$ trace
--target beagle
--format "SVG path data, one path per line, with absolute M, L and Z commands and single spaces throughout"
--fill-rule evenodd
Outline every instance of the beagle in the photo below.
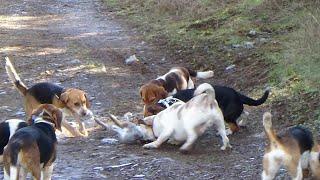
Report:
M 6 57 L 6 63 L 5 67 L 8 75 L 11 80 L 16 88 L 24 98 L 24 104 L 27 117 L 30 117 L 32 111 L 36 108 L 41 104 L 52 104 L 61 109 L 65 116 L 72 115 L 78 123 L 80 132 L 70 125 L 64 118 L 62 122 L 62 126 L 66 128 L 73 136 L 88 136 L 88 132 L 85 128 L 84 124 L 81 120 L 82 117 L 92 117 L 93 115 L 89 108 L 90 106 L 89 101 L 85 92 L 81 90 L 72 88 L 64 88 L 54 84 L 46 82 L 38 83 L 29 88 L 21 81 L 12 64 L 8 57 Z
M 213 71 L 200 72 L 196 72 L 192 70 L 182 67 L 174 67 L 167 73 L 166 74 L 148 82 L 148 83 L 143 85 L 140 89 L 140 95 L 142 99 L 142 100 L 145 105 L 152 104 L 158 101 L 158 100 L 166 98 L 169 95 L 175 94 L 178 90 L 189 89 L 194 88 L 194 83 L 192 79 L 193 78 L 200 78 L 204 79 L 208 78 L 213 77 Z
M 226 135 L 224 120 L 223 115 L 221 111 L 215 98 L 215 92 L 213 88 L 210 84 L 204 83 L 197 88 L 195 92 L 195 97 L 186 103 L 180 101 L 175 103 L 171 106 L 166 109 L 155 115 L 144 118 L 144 122 L 149 125 L 152 125 L 154 136 L 158 138 L 154 141 L 143 146 L 145 148 L 157 148 L 164 142 L 168 140 L 170 143 L 179 144 L 184 143 L 180 149 L 183 152 L 189 151 L 192 147 L 193 143 L 197 140 L 197 138 L 203 134 L 208 127 L 215 125 L 216 129 L 218 130 L 218 134 L 222 137 L 223 144 L 221 148 L 224 151 L 227 147 L 231 148 L 228 137 Z
M 56 128 L 61 131 L 62 112 L 59 109 L 52 105 L 48 104 L 44 104 L 39 106 L 32 114 L 31 118 L 28 120 L 29 126 L 19 129 L 10 139 L 7 146 L 4 151 L 3 159 L 4 165 L 4 179 L 25 179 L 29 171 L 32 175 L 35 180 L 45 179 L 51 179 L 53 168 L 53 163 L 56 159 L 57 139 L 55 133 Z
M 291 128 L 280 134 L 276 134 L 272 127 L 271 113 L 267 112 L 263 116 L 263 124 L 266 134 L 268 140 L 268 144 L 263 158 L 263 165 L 262 180 L 270 180 L 274 178 L 277 172 L 281 166 L 284 166 L 288 171 L 292 179 L 300 180 L 303 179 L 303 175 L 308 172 L 308 166 L 310 167 L 312 175 L 317 179 L 320 179 L 320 150 L 316 149 L 318 148 L 317 142 L 313 140 L 313 136 L 311 132 L 307 129 L 301 126 L 296 126 Z
M 262 104 L 266 101 L 268 97 L 270 92 L 270 88 L 266 88 L 266 89 L 262 97 L 256 100 L 244 95 L 232 88 L 223 86 L 216 85 L 212 85 L 215 91 L 216 99 L 221 110 L 222 110 L 225 121 L 228 125 L 231 131 L 227 134 L 232 134 L 236 132 L 240 129 L 239 125 L 245 126 L 244 118 L 238 125 L 237 120 L 241 115 L 243 113 L 244 105 L 254 106 L 258 106 Z M 169 101 L 168 103 L 169 105 L 178 100 L 182 101 L 187 102 L 195 96 L 195 89 L 184 89 L 186 90 L 181 90 L 167 99 L 158 101 L 158 103 L 146 106 L 146 110 L 145 115 L 147 116 L 154 115 L 167 108 L 164 102 Z
M 27 126 L 27 124 L 24 120 L 16 119 L 10 119 L 5 121 L 4 121 L 0 123 L 0 164 L 3 160 L 3 152 L 5 147 L 8 143 L 9 140 L 12 136 L 17 130 Z

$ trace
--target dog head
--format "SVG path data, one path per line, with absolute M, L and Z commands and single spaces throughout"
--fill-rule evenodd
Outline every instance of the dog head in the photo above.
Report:
M 155 115 L 164 110 L 165 108 L 157 104 L 152 104 L 148 105 L 145 105 L 144 116 L 145 117 L 146 117 L 150 116 Z
M 168 92 L 164 89 L 164 87 L 158 85 L 153 83 L 149 83 L 144 85 L 140 88 L 140 95 L 144 104 L 149 105 L 147 104 L 152 104 L 158 101 L 158 100 L 166 98 L 168 96 Z
M 79 116 L 83 116 L 92 115 L 92 112 L 89 110 L 90 106 L 89 101 L 85 92 L 81 90 L 72 88 L 69 89 L 68 89 L 63 93 L 62 93 L 59 99 L 62 103 L 64 103 L 69 110 L 73 113 L 77 114 Z
M 63 115 L 61 111 L 53 105 L 49 104 L 42 104 L 36 110 L 35 109 L 31 115 L 31 117 L 28 121 L 28 124 L 33 124 L 34 120 L 39 117 L 40 117 L 44 120 L 54 124 L 56 130 L 57 128 L 59 131 L 63 131 L 61 129 L 61 124 L 63 117 Z

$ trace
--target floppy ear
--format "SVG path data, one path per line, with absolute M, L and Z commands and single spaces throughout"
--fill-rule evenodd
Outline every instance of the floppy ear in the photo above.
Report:
M 53 104 L 57 105 L 57 107 L 63 107 L 65 103 L 60 99 L 62 98 L 60 98 L 55 94 L 53 98 Z
M 52 118 L 53 118 L 56 129 L 62 132 L 61 125 L 63 117 L 63 116 L 62 112 L 58 109 L 56 108 L 52 113 Z
M 31 125 L 36 117 L 37 117 L 43 112 L 46 105 L 47 104 L 42 104 L 38 106 L 37 109 L 34 109 L 29 118 L 27 121 L 28 124 Z
M 89 109 L 91 106 L 88 98 L 86 94 L 84 94 L 84 95 L 86 99 L 86 107 Z
M 164 99 L 168 97 L 168 92 L 163 88 L 165 87 L 159 87 L 157 93 L 158 93 L 157 96 L 159 97 L 157 97 L 160 101 L 160 99 Z
M 61 94 L 59 100 L 60 98 L 60 101 L 66 104 L 68 101 L 69 93 L 69 89 L 65 91 L 65 92 Z
M 153 104 L 151 105 L 146 108 L 146 113 L 145 111 L 144 117 L 146 117 L 158 114 L 160 112 L 166 108 L 164 108 L 156 104 Z

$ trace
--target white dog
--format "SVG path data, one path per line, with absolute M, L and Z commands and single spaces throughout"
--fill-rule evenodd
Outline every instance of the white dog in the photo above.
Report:
M 154 141 L 143 146 L 145 148 L 157 148 L 164 142 L 168 140 L 171 143 L 180 144 L 184 142 L 183 146 L 179 149 L 182 151 L 189 151 L 192 147 L 193 143 L 196 141 L 199 136 L 203 134 L 208 127 L 215 125 L 219 135 L 222 137 L 223 144 L 220 150 L 225 150 L 227 146 L 231 148 L 228 137 L 226 135 L 224 120 L 223 114 L 222 113 L 215 98 L 215 92 L 213 88 L 210 84 L 206 83 L 202 84 L 196 89 L 195 94 L 196 96 L 186 103 L 182 102 L 177 102 L 168 108 L 162 111 L 158 114 L 144 118 L 144 122 L 149 125 L 152 125 L 154 135 L 158 138 Z

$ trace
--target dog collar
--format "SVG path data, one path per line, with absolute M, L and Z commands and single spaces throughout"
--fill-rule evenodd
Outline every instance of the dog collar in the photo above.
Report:
M 43 123 L 45 123 L 51 125 L 53 127 L 55 127 L 55 124 L 44 120 L 42 117 L 38 117 L 32 116 L 32 124 Z
M 175 103 L 181 101 L 179 100 L 180 99 L 174 98 L 171 96 L 168 97 L 164 99 L 159 100 L 158 102 L 159 104 L 165 106 L 163 107 L 168 108 L 169 107 Z

